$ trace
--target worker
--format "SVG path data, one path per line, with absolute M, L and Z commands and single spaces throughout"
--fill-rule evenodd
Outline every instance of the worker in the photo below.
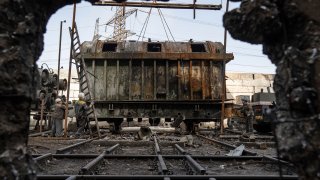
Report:
M 64 135 L 63 132 L 63 121 L 65 114 L 66 106 L 65 106 L 60 98 L 57 98 L 55 101 L 54 111 L 52 115 L 52 136 L 55 137 L 53 136 L 59 137 Z
M 79 99 L 75 102 L 74 107 L 75 114 L 76 120 L 77 128 L 79 127 L 80 117 L 80 115 L 79 110 L 80 110 L 82 106 L 84 106 L 86 102 L 85 103 L 84 97 L 84 93 L 79 93 L 78 96 Z
M 246 99 L 242 99 L 242 103 L 243 103 L 242 107 L 241 112 L 243 115 L 245 119 L 246 125 L 246 132 L 248 133 L 252 132 L 253 129 L 252 124 L 252 114 L 250 110 L 250 108 L 248 104 L 248 101 Z
M 87 125 L 88 129 L 89 127 L 88 128 L 89 125 L 87 112 L 92 108 L 93 104 L 93 102 L 90 103 L 90 100 L 86 100 L 85 104 L 84 104 L 80 106 L 79 107 L 77 114 L 77 123 L 78 127 L 77 131 L 75 135 L 76 137 L 80 137 L 84 132 Z

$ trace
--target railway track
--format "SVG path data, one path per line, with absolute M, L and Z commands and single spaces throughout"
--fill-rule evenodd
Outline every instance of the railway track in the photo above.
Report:
M 130 135 L 118 136 L 108 136 L 109 139 L 72 141 L 68 140 L 61 146 L 45 151 L 43 148 L 39 154 L 33 154 L 33 157 L 37 163 L 38 172 L 38 179 L 140 179 L 226 179 L 279 179 L 279 163 L 281 163 L 282 179 L 297 179 L 294 168 L 288 163 L 269 156 L 261 155 L 250 150 L 244 150 L 243 156 L 225 156 L 228 152 L 237 146 L 211 138 L 200 135 L 177 137 L 179 136 L 164 136 L 160 135 L 152 136 L 151 141 L 136 141 L 132 140 Z M 46 140 L 43 138 L 49 145 L 51 140 Z M 47 146 L 43 142 L 41 146 Z M 30 147 L 34 147 L 31 142 Z

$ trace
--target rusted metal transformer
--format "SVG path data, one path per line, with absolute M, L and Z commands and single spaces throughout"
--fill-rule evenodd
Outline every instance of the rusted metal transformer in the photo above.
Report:
M 219 120 L 221 115 L 222 81 L 222 73 L 223 59 L 227 62 L 233 59 L 233 54 L 225 54 L 223 45 L 218 42 L 150 42 L 126 41 L 122 42 L 104 41 L 99 41 L 85 42 L 80 46 L 89 75 L 89 80 L 97 114 L 98 120 L 105 120 L 113 124 L 117 129 L 125 117 L 128 122 L 138 117 L 138 121 L 148 117 L 151 125 L 158 125 L 161 117 L 170 122 L 180 119 L 184 120 L 189 130 L 197 123 L 204 121 L 210 121 Z

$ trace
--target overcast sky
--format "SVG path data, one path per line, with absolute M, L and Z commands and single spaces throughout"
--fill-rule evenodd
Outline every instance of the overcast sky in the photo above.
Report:
M 223 9 L 218 11 L 210 10 L 196 10 L 196 18 L 193 20 L 193 10 L 167 9 L 160 9 L 171 31 L 175 41 L 187 41 L 192 38 L 195 41 L 206 41 L 223 42 L 224 33 L 224 29 L 222 25 L 222 17 L 225 11 L 225 0 L 222 0 Z M 37 63 L 40 67 L 43 63 L 47 63 L 52 68 L 56 70 L 57 66 L 60 26 L 60 21 L 66 20 L 66 23 L 63 23 L 62 41 L 61 64 L 65 70 L 68 66 L 70 49 L 70 36 L 67 28 L 71 26 L 73 5 L 62 8 L 51 17 L 47 26 L 47 30 L 44 41 L 45 45 L 42 54 Z M 262 45 L 253 45 L 232 39 L 228 34 L 227 45 L 227 52 L 234 54 L 234 60 L 227 64 L 226 68 L 227 72 L 238 72 L 261 73 L 271 74 L 275 73 L 275 67 L 266 56 L 262 54 Z M 99 18 L 100 20 L 99 32 L 103 38 L 110 38 L 114 27 L 104 25 L 107 21 L 113 17 L 115 13 L 116 7 L 102 6 L 93 6 L 85 1 L 77 5 L 76 21 L 78 28 L 81 42 L 86 41 L 90 41 L 93 37 L 96 19 Z M 158 10 L 153 8 L 151 14 L 146 30 L 144 40 L 151 38 L 152 40 L 167 41 L 168 39 L 165 32 L 169 33 L 168 29 L 162 24 Z M 134 40 L 138 40 L 143 25 L 145 21 L 150 8 L 139 8 L 137 13 L 130 16 L 126 22 L 126 28 L 136 34 L 128 38 Z M 207 3 L 221 4 L 221 0 L 198 0 L 197 2 L 202 4 Z M 169 2 L 180 3 L 193 3 L 189 0 L 172 0 Z M 230 3 L 230 9 L 239 5 L 238 3 Z M 168 40 L 173 41 L 170 35 Z M 127 7 L 128 10 L 133 8 Z

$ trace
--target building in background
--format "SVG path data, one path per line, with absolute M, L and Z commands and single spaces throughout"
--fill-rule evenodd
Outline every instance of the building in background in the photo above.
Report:
M 233 102 L 235 104 L 242 105 L 242 99 L 247 99 L 250 103 L 253 94 L 255 93 L 262 92 L 267 92 L 274 93 L 273 86 L 274 78 L 275 74 L 271 74 L 249 73 L 228 73 L 227 71 L 226 76 L 226 85 L 227 99 L 234 99 Z

